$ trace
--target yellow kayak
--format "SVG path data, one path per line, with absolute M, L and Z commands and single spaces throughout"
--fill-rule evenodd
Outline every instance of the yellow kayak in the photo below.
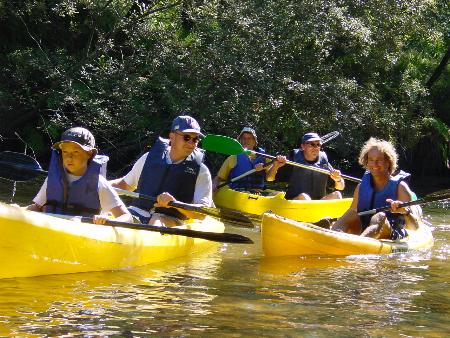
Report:
M 283 216 L 292 219 L 305 222 L 316 222 L 327 216 L 334 218 L 340 217 L 351 205 L 352 199 L 348 198 L 337 200 L 313 200 L 309 201 L 295 200 L 286 200 L 284 192 L 269 190 L 263 191 L 272 195 L 266 196 L 233 190 L 226 186 L 215 192 L 213 196 L 214 202 L 218 207 L 231 209 L 251 214 L 260 215 L 266 212 L 270 211 L 275 214 Z
M 421 222 L 417 230 L 407 230 L 409 235 L 405 239 L 395 241 L 389 240 L 379 240 L 343 233 L 321 228 L 311 224 L 303 223 L 287 219 L 273 214 L 265 213 L 263 217 L 261 228 L 262 246 L 264 254 L 269 257 L 282 256 L 327 255 L 336 255 L 343 256 L 361 254 L 385 254 L 430 248 L 433 244 L 433 237 L 430 229 L 425 223 Z
M 121 227 L 115 227 L 76 222 L 54 217 L 41 213 L 27 211 L 20 208 L 0 203 L 0 232 L 2 238 L 0 242 L 0 278 L 25 277 L 42 275 L 74 273 L 92 271 L 121 269 L 169 260 L 217 246 L 217 243 L 203 239 L 194 238 L 177 235 L 162 235 L 158 232 L 152 232 L 144 230 L 137 230 Z M 196 220 L 189 221 L 179 228 L 222 233 L 224 230 L 224 224 L 207 216 L 204 221 Z

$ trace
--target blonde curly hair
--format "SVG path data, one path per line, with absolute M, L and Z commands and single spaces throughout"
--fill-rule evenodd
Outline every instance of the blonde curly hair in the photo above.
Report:
M 371 137 L 363 146 L 360 153 L 359 158 L 359 164 L 362 165 L 366 170 L 367 168 L 368 158 L 368 154 L 370 150 L 374 148 L 378 150 L 384 154 L 385 158 L 389 163 L 389 171 L 392 175 L 397 169 L 398 155 L 392 143 L 384 140 L 378 139 Z

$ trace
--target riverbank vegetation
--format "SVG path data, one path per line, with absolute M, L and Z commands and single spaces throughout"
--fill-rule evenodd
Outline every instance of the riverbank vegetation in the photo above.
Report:
M 247 124 L 257 129 L 260 143 L 271 152 L 286 152 L 295 146 L 299 136 L 310 130 L 323 134 L 336 130 L 342 135 L 329 145 L 330 156 L 340 169 L 349 170 L 356 165 L 356 158 L 362 143 L 371 136 L 392 140 L 399 150 L 403 167 L 419 175 L 448 175 L 450 108 L 450 70 L 448 64 L 450 56 L 450 3 L 444 0 L 363 1 L 359 0 L 266 0 L 182 0 L 178 1 L 146 0 L 32 0 L 16 1 L 0 0 L 0 63 L 2 67 L 0 74 L 0 146 L 2 150 L 33 151 L 41 162 L 47 162 L 50 144 L 57 140 L 62 130 L 75 125 L 82 125 L 93 131 L 101 152 L 111 156 L 110 167 L 120 173 L 161 134 L 167 133 L 171 119 L 184 110 L 197 118 L 206 132 L 234 136 Z M 212 167 L 216 167 L 221 159 L 209 154 Z

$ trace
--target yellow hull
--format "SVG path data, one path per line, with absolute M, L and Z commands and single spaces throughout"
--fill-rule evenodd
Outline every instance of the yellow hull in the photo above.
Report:
M 316 222 L 327 216 L 334 218 L 340 217 L 351 205 L 352 199 L 348 198 L 339 200 L 314 200 L 310 201 L 288 200 L 284 198 L 285 193 L 281 192 L 271 191 L 276 195 L 270 196 L 265 196 L 232 190 L 228 187 L 223 187 L 214 194 L 214 202 L 219 207 L 235 210 L 251 214 L 260 215 L 266 212 L 270 211 L 275 214 L 283 216 L 292 219 L 305 222 Z
M 336 255 L 343 256 L 361 254 L 386 254 L 405 251 L 426 249 L 433 245 L 433 237 L 430 228 L 422 222 L 416 231 L 408 230 L 409 237 L 398 241 L 384 240 L 378 240 L 324 229 L 311 224 L 302 223 L 271 214 L 264 214 L 261 227 L 262 246 L 264 254 L 269 257 L 282 256 L 327 255 Z
M 107 270 L 121 269 L 169 260 L 217 246 L 217 243 L 206 240 L 175 235 L 165 235 L 155 232 L 75 222 L 25 210 L 0 203 L 0 231 L 1 235 L 0 248 L 0 278 L 25 277 L 54 274 L 60 274 Z M 203 231 L 224 232 L 224 224 L 214 219 L 208 217 L 203 221 L 190 221 L 180 228 Z

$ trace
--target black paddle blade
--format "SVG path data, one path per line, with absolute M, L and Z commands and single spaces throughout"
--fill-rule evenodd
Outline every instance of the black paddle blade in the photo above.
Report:
M 428 202 L 436 201 L 440 201 L 448 199 L 450 199 L 450 189 L 446 189 L 444 190 L 438 191 L 427 195 L 422 198 L 421 200 Z
M 243 213 L 232 210 L 220 208 L 205 207 L 201 206 L 203 207 L 199 207 L 199 211 L 211 216 L 224 220 L 231 223 L 245 227 L 249 227 L 251 228 L 255 226 L 250 219 L 245 215 Z
M 193 230 L 189 229 L 182 229 L 174 227 L 162 227 L 146 224 L 122 222 L 118 221 L 107 220 L 104 226 L 117 226 L 132 229 L 149 231 L 158 232 L 162 234 L 166 234 L 183 236 L 188 237 L 204 239 L 206 240 L 224 243 L 251 244 L 255 243 L 249 238 L 238 234 L 230 233 L 210 232 Z M 87 223 L 93 223 L 93 218 L 87 217 L 81 217 L 81 221 Z
M 34 178 L 39 175 L 45 175 L 48 173 L 43 170 L 38 162 L 33 158 L 27 155 L 20 153 L 8 151 L 0 152 L 0 177 L 8 180 L 15 181 L 26 181 Z
M 322 136 L 321 138 L 322 144 L 323 145 L 329 142 L 340 135 L 341 134 L 337 131 L 334 131 Z

